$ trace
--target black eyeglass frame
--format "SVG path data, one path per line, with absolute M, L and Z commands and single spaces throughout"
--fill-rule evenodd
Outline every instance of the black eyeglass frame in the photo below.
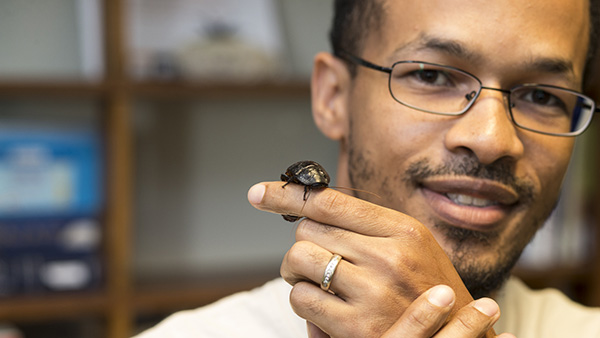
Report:
M 477 100 L 483 89 L 497 91 L 506 94 L 506 98 L 508 102 L 508 110 L 512 123 L 520 128 L 545 135 L 570 137 L 581 135 L 589 126 L 593 118 L 594 114 L 600 112 L 600 108 L 596 104 L 594 100 L 587 96 L 577 91 L 562 87 L 551 85 L 530 83 L 517 85 L 509 90 L 484 86 L 480 79 L 471 73 L 455 67 L 428 62 L 411 60 L 407 61 L 397 61 L 390 67 L 381 66 L 368 61 L 343 50 L 336 54 L 336 57 L 346 60 L 358 65 L 389 74 L 388 87 L 390 94 L 394 100 L 401 104 L 410 108 L 432 114 L 448 116 L 460 116 L 467 112 Z M 414 63 L 430 65 L 450 69 L 466 75 L 472 78 L 478 82 L 480 88 L 473 97 L 469 99 L 469 103 L 460 111 L 455 113 L 445 113 L 428 110 L 411 105 L 401 101 L 394 94 L 391 87 L 391 76 L 393 69 L 396 65 L 402 63 Z M 566 133 L 556 133 L 540 131 L 520 124 L 515 120 L 512 110 L 513 104 L 509 101 L 513 91 L 525 87 L 539 87 L 544 88 L 557 89 L 571 93 L 590 101 L 593 105 L 585 107 L 593 111 L 584 125 L 579 130 Z

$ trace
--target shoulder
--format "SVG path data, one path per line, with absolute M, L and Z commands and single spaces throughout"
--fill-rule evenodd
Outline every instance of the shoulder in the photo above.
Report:
M 498 298 L 502 314 L 500 320 L 496 326 L 497 331 L 513 333 L 519 338 L 536 337 L 565 337 L 569 336 L 588 337 L 600 337 L 600 309 L 587 307 L 574 302 L 557 289 L 531 290 L 522 281 L 512 277 L 506 284 Z
M 155 327 L 141 334 L 138 338 L 160 338 L 209 337 L 246 337 L 250 336 L 271 337 L 306 337 L 305 321 L 293 313 L 288 300 L 291 287 L 286 282 L 279 278 L 269 282 L 262 286 L 250 291 L 242 292 L 229 296 L 209 305 L 197 309 L 184 311 L 173 314 Z

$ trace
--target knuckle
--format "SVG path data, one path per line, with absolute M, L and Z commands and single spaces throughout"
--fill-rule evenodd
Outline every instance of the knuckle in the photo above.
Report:
M 357 337 L 381 337 L 384 332 L 389 328 L 390 324 L 385 321 L 381 320 L 373 320 L 368 322 L 364 325 L 360 327 L 355 328 L 352 332 L 357 332 L 361 333 L 355 336 Z M 360 322 L 359 320 L 354 322 Z
M 403 226 L 399 227 L 398 226 L 399 232 L 397 235 L 401 237 L 403 240 L 412 242 L 418 244 L 422 243 L 428 239 L 429 230 L 427 230 L 420 224 L 407 224 Z
M 415 242 L 415 244 L 420 244 L 431 239 L 431 232 L 419 221 L 405 214 L 399 214 L 394 211 L 385 218 L 385 222 L 396 225 L 391 228 L 389 237 L 393 237 L 404 242 Z
M 398 268 L 400 267 L 409 265 L 408 257 L 400 251 L 395 247 L 389 249 L 386 256 L 381 258 L 384 260 L 387 270 L 392 274 L 399 273 L 401 269 Z
M 454 315 L 446 326 L 444 330 L 452 333 L 458 336 L 481 336 L 492 327 L 496 319 L 491 317 L 489 317 L 475 309 L 474 307 L 469 305 L 461 309 Z
M 416 264 L 411 258 L 409 254 L 405 253 L 402 247 L 398 245 L 390 244 L 392 245 L 382 245 L 379 250 L 375 253 L 376 257 L 375 258 L 381 267 L 381 271 L 385 271 L 388 276 L 393 279 L 403 279 L 406 270 L 412 271 L 417 267 L 413 266 Z
M 320 193 L 320 200 L 317 204 L 317 208 L 320 214 L 327 214 L 335 218 L 341 216 L 347 212 L 345 205 L 347 204 L 343 202 L 343 194 L 333 190 L 327 190 Z
M 280 271 L 281 274 L 288 283 L 293 284 L 303 280 L 312 280 L 322 273 L 326 263 L 314 243 L 307 241 L 299 241 L 294 243 L 285 256 Z
M 302 317 L 319 317 L 325 315 L 326 311 L 325 307 L 323 302 L 318 299 L 316 299 L 310 295 L 310 289 L 308 283 L 304 282 L 295 285 L 292 289 L 290 293 L 290 303 L 295 312 Z
M 462 332 L 474 332 L 479 329 L 480 329 L 473 317 L 469 316 L 458 316 L 456 319 Z
M 293 266 L 299 266 L 307 261 L 307 256 L 313 259 L 314 255 L 311 253 L 312 243 L 305 241 L 299 241 L 294 243 L 288 252 L 286 256 L 286 260 L 288 265 Z
M 285 281 L 290 284 L 293 285 L 297 282 L 297 278 L 296 275 L 292 269 L 293 269 L 293 264 L 289 263 L 291 262 L 290 256 L 290 252 L 288 251 L 285 255 L 282 263 L 280 267 L 280 274 Z
M 322 225 L 321 228 L 322 233 L 327 236 L 332 238 L 337 241 L 344 241 L 350 237 L 350 232 L 344 229 L 329 225 Z
M 325 224 L 320 223 L 311 219 L 305 218 L 298 225 L 296 232 L 296 236 L 297 240 L 308 240 L 313 239 L 317 236 L 324 234 L 334 234 L 337 232 L 341 232 L 340 228 L 335 227 Z
M 297 241 L 311 241 L 315 239 L 324 235 L 332 238 L 336 240 L 344 240 L 349 237 L 349 233 L 345 230 L 337 227 L 325 224 L 320 223 L 310 219 L 303 219 L 298 225 L 295 236 Z
M 370 320 L 366 321 L 363 315 L 358 314 L 347 317 L 345 328 L 343 333 L 339 336 L 351 338 L 380 337 L 386 331 L 386 327 L 381 320 L 371 318 Z
M 297 242 L 298 241 L 300 241 L 312 238 L 313 230 L 312 232 L 313 225 L 311 220 L 305 218 L 300 222 L 298 224 L 295 233 Z
M 416 332 L 424 332 L 428 330 L 435 321 L 434 314 L 420 311 L 416 312 L 412 312 L 408 313 L 406 319 L 406 323 Z

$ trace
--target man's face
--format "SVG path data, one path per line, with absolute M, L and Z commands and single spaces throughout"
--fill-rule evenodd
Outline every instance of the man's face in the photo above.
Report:
M 374 192 L 382 198 L 357 192 L 359 197 L 413 216 L 427 226 L 452 260 L 474 296 L 488 293 L 498 287 L 496 280 L 501 280 L 511 268 L 523 249 L 554 207 L 573 146 L 574 138 L 542 135 L 515 127 L 510 120 L 504 94 L 486 89 L 467 113 L 458 117 L 434 115 L 411 109 L 394 101 L 388 90 L 388 74 L 360 67 L 351 84 L 346 107 L 346 131 L 342 137 L 342 152 L 338 184 Z M 588 42 L 588 3 L 584 0 L 483 1 L 437 0 L 405 1 L 386 0 L 384 4 L 385 14 L 379 31 L 372 31 L 359 57 L 387 67 L 400 60 L 425 61 L 457 67 L 477 76 L 484 86 L 507 89 L 522 83 L 544 83 L 579 90 Z

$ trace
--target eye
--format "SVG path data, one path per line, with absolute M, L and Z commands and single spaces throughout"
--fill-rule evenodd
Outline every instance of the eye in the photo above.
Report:
M 413 94 L 415 93 L 431 95 L 434 94 L 444 95 L 449 94 L 460 94 L 460 98 L 464 98 L 466 92 L 476 91 L 479 86 L 478 80 L 464 72 L 452 68 L 447 66 L 431 64 L 424 62 L 407 61 L 396 63 L 393 67 L 390 80 L 392 81 L 397 91 L 413 90 Z
M 512 91 L 512 96 L 515 100 L 511 100 L 513 108 L 524 113 L 535 115 L 554 116 L 572 116 L 578 96 L 564 90 L 556 88 L 535 86 L 525 86 Z
M 548 106 L 555 106 L 564 107 L 564 103 L 560 99 L 554 95 L 546 91 L 539 88 L 536 88 L 529 91 L 523 95 L 522 99 L 537 105 Z
M 440 70 L 430 69 L 421 69 L 414 72 L 414 76 L 420 81 L 430 85 L 439 86 L 447 86 L 452 84 L 450 77 L 448 73 Z

